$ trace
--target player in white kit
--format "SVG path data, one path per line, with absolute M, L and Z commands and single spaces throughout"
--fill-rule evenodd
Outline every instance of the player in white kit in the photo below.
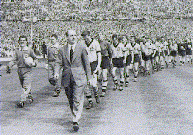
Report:
M 124 78 L 124 66 L 123 62 L 124 58 L 124 45 L 121 43 L 120 42 L 119 38 L 117 34 L 113 34 L 112 37 L 112 61 L 113 67 L 112 72 L 114 83 L 115 87 L 114 85 L 114 90 L 120 89 L 118 90 L 122 91 L 123 90 Z M 117 78 L 118 80 L 118 78 L 116 74 L 116 70 L 118 69 L 120 73 L 120 88 L 119 86 Z
M 170 58 L 171 62 L 173 65 L 174 68 L 176 65 L 176 59 L 178 48 L 178 47 L 177 43 L 175 39 L 173 39 L 172 43 L 171 43 L 169 48 L 170 52 Z
M 93 39 L 90 35 L 90 31 L 84 31 L 81 35 L 85 41 L 86 46 L 86 50 L 87 50 L 90 63 L 91 69 L 91 73 L 93 78 L 92 79 L 92 88 L 94 92 L 95 98 L 97 103 L 100 103 L 98 91 L 97 80 L 98 75 L 97 74 L 100 68 L 101 62 L 101 48 L 99 42 L 95 39 Z M 89 88 L 86 93 L 86 96 L 89 102 L 86 108 L 89 109 L 93 107 L 93 105 L 91 89 Z
M 122 35 L 122 42 L 124 46 L 124 57 L 125 71 L 125 77 L 124 75 L 125 79 L 125 86 L 127 87 L 129 83 L 129 73 L 130 71 L 133 67 L 134 54 L 133 53 L 133 48 L 131 44 L 131 42 L 130 44 L 127 36 L 128 35 Z
M 134 82 L 138 81 L 137 80 L 138 72 L 139 64 L 141 56 L 141 48 L 138 41 L 137 43 L 136 40 L 134 36 L 131 36 L 130 39 L 131 44 L 133 48 L 134 59 L 133 60 L 134 64 L 133 62 L 134 70 Z

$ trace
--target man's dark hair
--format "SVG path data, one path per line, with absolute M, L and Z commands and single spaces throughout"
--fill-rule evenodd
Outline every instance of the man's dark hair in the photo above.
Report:
M 21 39 L 21 38 L 25 38 L 27 42 L 27 36 L 23 35 L 22 34 L 19 38 L 19 42 Z
M 54 38 L 58 39 L 58 36 L 56 34 L 52 34 L 51 37 L 56 37 Z
M 112 37 L 112 39 L 117 38 L 118 40 L 118 35 L 117 34 L 113 34 Z
M 82 36 L 83 36 L 83 37 L 87 35 L 90 36 L 90 31 L 82 31 L 84 32 L 80 35 Z

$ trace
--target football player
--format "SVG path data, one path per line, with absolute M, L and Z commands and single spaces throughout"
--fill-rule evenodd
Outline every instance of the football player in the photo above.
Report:
M 101 61 L 101 48 L 99 42 L 95 39 L 91 37 L 90 32 L 91 31 L 84 31 L 81 35 L 85 41 L 86 46 L 86 50 L 87 50 L 90 63 L 91 69 L 91 73 L 93 78 L 92 79 L 92 86 L 93 84 L 92 88 L 94 92 L 95 98 L 97 103 L 100 103 L 98 91 L 97 81 L 98 73 L 99 69 L 100 71 Z M 93 107 L 93 104 L 91 91 L 92 90 L 88 89 L 86 95 L 87 98 L 89 102 L 86 108 L 89 109 Z
M 139 64 L 140 60 L 141 56 L 140 58 L 141 54 L 141 48 L 139 44 L 140 44 L 139 40 L 136 40 L 134 36 L 132 36 L 131 35 L 130 40 L 133 50 L 134 58 L 133 60 L 134 64 L 133 62 L 134 70 L 134 82 L 136 82 L 137 81 L 138 71 Z
M 173 65 L 174 68 L 176 65 L 176 59 L 178 48 L 178 47 L 177 43 L 175 39 L 173 39 L 172 43 L 171 43 L 169 48 L 170 52 L 170 58 L 171 62 Z
M 124 62 L 123 64 L 124 56 L 124 45 L 120 42 L 120 38 L 119 38 L 118 34 L 113 34 L 112 37 L 112 61 L 113 67 L 112 72 L 114 83 L 114 90 L 120 89 L 118 90 L 122 91 L 123 90 L 124 80 Z M 118 77 L 116 74 L 116 72 L 117 68 L 120 72 L 120 86 L 119 88 L 118 79 L 117 81 Z
M 19 103 L 16 105 L 20 108 L 23 108 L 26 100 L 29 99 L 30 103 L 34 102 L 33 101 L 33 98 L 31 94 L 31 90 L 32 74 L 32 67 L 34 67 L 37 65 L 36 56 L 33 50 L 29 47 L 28 48 L 28 44 L 27 37 L 23 35 L 19 37 L 19 48 L 15 49 L 15 52 L 13 58 L 9 63 L 6 70 L 7 73 L 11 73 L 11 68 L 16 64 L 17 64 L 18 70 L 18 74 L 19 78 L 23 93 L 21 94 L 21 98 Z
M 106 40 L 105 42 L 104 35 L 101 33 L 99 33 L 98 38 L 99 44 L 100 42 L 101 51 L 102 61 L 101 61 L 102 77 L 102 90 L 101 97 L 104 97 L 106 93 L 108 81 L 108 70 L 111 74 L 110 68 L 112 59 L 112 50 L 110 45 Z M 100 73 L 99 74 L 100 76 Z
M 48 79 L 51 85 L 55 87 L 54 92 L 55 93 L 51 96 L 55 97 L 58 97 L 61 90 L 61 89 L 58 83 L 58 79 L 54 78 L 56 65 L 55 61 L 56 61 L 58 53 L 58 49 L 60 46 L 58 41 L 56 40 L 58 40 L 58 36 L 56 34 L 52 34 L 50 38 L 50 42 L 51 41 L 48 47 L 47 52 L 47 62 L 46 66 L 48 67 L 48 78 L 50 79 Z
M 127 36 L 128 35 L 122 35 L 122 42 L 124 46 L 125 54 L 124 52 L 124 57 L 125 71 L 125 86 L 127 87 L 129 83 L 129 71 L 132 70 L 133 66 L 134 55 L 133 52 L 133 48 L 131 44 L 130 42 L 129 44 L 129 40 Z

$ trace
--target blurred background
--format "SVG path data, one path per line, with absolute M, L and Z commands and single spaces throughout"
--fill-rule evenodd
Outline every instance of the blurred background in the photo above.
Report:
M 49 38 L 50 34 L 55 33 L 59 35 L 59 42 L 65 43 L 65 33 L 68 29 L 73 28 L 80 32 L 86 29 L 92 30 L 93 36 L 100 31 L 108 38 L 114 32 L 131 34 L 134 33 L 137 37 L 146 36 L 153 38 L 161 36 L 165 36 L 168 38 L 187 38 L 185 37 L 193 38 L 192 30 L 193 32 L 193 0 L 39 0 L 35 1 L 31 0 L 2 0 L 1 3 L 1 53 L 0 57 L 11 57 L 13 51 L 18 45 L 18 37 L 21 35 L 28 35 L 28 44 L 35 50 L 37 55 L 42 55 L 42 46 L 49 44 Z

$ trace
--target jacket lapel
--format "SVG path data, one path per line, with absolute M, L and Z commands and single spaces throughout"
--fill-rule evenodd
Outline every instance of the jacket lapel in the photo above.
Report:
M 79 47 L 79 46 L 80 45 L 76 44 L 75 49 L 73 55 L 73 57 L 72 62 L 73 62 L 80 52 Z
M 69 62 L 70 62 L 70 58 L 68 50 L 68 45 L 65 45 L 64 48 L 63 52 L 64 50 L 64 54 Z

